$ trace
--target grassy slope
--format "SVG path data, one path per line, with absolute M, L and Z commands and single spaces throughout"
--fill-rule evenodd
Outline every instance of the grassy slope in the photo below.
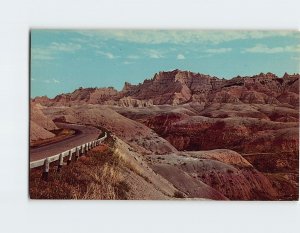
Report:
M 29 191 L 31 199 L 127 199 L 127 192 L 129 188 L 122 175 L 121 169 L 122 165 L 122 160 L 115 156 L 113 156 L 113 152 L 107 145 L 102 145 L 95 148 L 88 152 L 87 156 L 80 157 L 78 161 L 74 162 L 69 165 L 63 167 L 61 172 L 56 172 L 56 167 L 54 164 L 50 169 L 48 182 L 41 180 L 42 170 L 40 169 L 35 169 L 30 172 L 30 187 Z
M 41 179 L 42 173 L 42 168 L 38 168 L 30 170 L 30 181 L 29 190 L 30 198 L 35 199 L 103 199 L 107 200 L 134 199 L 170 199 L 174 198 L 176 189 L 168 182 L 158 175 L 153 172 L 142 160 L 137 158 L 137 154 L 132 151 L 128 150 L 128 145 L 118 139 L 109 136 L 105 143 L 100 146 L 94 148 L 88 152 L 86 156 L 81 156 L 78 161 L 74 161 L 70 164 L 62 167 L 61 171 L 57 173 L 57 164 L 51 164 L 48 180 L 47 182 Z

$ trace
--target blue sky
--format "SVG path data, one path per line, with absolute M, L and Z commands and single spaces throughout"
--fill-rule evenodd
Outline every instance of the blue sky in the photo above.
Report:
M 300 33 L 287 31 L 225 31 L 167 30 L 31 30 L 31 97 L 47 95 L 49 98 L 61 93 L 71 92 L 79 87 L 105 87 L 112 86 L 119 90 L 123 87 L 125 81 L 136 84 L 147 78 L 152 78 L 156 72 L 178 69 L 202 73 L 223 78 L 229 78 L 239 75 L 243 76 L 257 74 L 261 72 L 272 72 L 281 77 L 285 72 L 292 73 L 299 73 L 300 53 Z

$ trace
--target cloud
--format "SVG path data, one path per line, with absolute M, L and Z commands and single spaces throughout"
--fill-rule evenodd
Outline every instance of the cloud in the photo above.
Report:
M 54 52 L 60 51 L 69 52 L 73 52 L 80 49 L 81 47 L 81 45 L 80 44 L 70 43 L 72 42 L 68 43 L 62 43 L 52 42 L 49 48 L 51 50 L 56 51 Z
M 128 55 L 127 58 L 130 59 L 138 59 L 141 58 L 137 55 Z
M 243 50 L 243 53 L 261 53 L 272 54 L 279 53 L 296 52 L 300 52 L 300 45 L 292 46 L 274 47 L 269 47 L 265 45 L 261 44 L 258 44 L 253 47 L 247 48 Z
M 55 79 L 53 79 L 51 80 L 55 83 L 60 83 L 60 81 Z
M 300 56 L 296 57 L 298 56 L 292 56 L 291 59 L 293 60 L 300 61 Z
M 149 57 L 155 59 L 159 59 L 164 57 L 164 55 L 162 51 L 153 49 L 146 49 L 145 51 L 144 49 L 144 54 Z
M 109 53 L 104 53 L 105 56 L 108 56 L 106 57 L 110 59 L 114 59 L 117 57 L 111 53 L 107 52 Z
M 85 37 L 79 37 L 81 38 L 75 37 L 77 38 L 72 38 L 69 40 L 76 42 L 76 43 L 85 44 L 92 42 L 91 41 L 89 38 Z
M 277 36 L 281 37 L 285 37 L 290 36 L 299 38 L 299 33 L 291 31 L 237 31 L 239 30 L 231 31 L 212 31 L 190 30 L 98 30 L 100 31 L 92 30 L 83 30 L 79 31 L 75 31 L 89 38 L 97 38 L 101 40 L 100 41 L 114 39 L 112 40 L 131 42 L 145 44 L 156 44 L 169 43 L 176 44 L 199 43 L 211 43 L 218 44 L 224 42 L 236 40 L 253 39 L 259 39 Z
M 109 52 L 97 51 L 96 52 L 96 53 L 104 56 L 108 58 L 109 59 L 115 59 L 119 57 Z
M 47 79 L 42 81 L 47 84 L 53 83 L 56 84 L 59 84 L 60 82 L 60 81 L 56 79 L 53 79 L 49 80 L 51 79 Z
M 32 47 L 31 50 L 31 58 L 34 60 L 53 60 L 58 54 L 65 53 L 72 53 L 82 48 L 80 44 L 70 43 L 62 43 L 52 42 L 49 46 L 43 47 Z
M 36 60 L 53 60 L 54 58 L 53 53 L 47 49 L 45 48 L 46 49 L 40 48 L 31 48 L 31 59 Z
M 213 48 L 211 49 L 207 49 L 205 52 L 214 54 L 225 53 L 232 51 L 232 48 Z
M 126 65 L 133 64 L 136 62 L 129 61 L 125 61 L 122 63 Z
M 185 58 L 186 57 L 182 54 L 178 54 L 177 57 L 178 60 L 184 60 Z
M 207 53 L 205 54 L 200 54 L 196 57 L 199 58 L 208 58 L 213 56 L 215 54 L 209 53 L 211 54 Z

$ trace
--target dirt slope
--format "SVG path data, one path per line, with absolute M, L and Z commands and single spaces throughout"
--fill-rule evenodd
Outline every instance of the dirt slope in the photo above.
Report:
M 46 139 L 51 138 L 55 136 L 55 134 L 49 131 L 52 130 L 57 129 L 57 127 L 51 119 L 45 115 L 42 111 L 43 107 L 40 105 L 31 103 L 30 120 L 30 142 L 36 141 L 42 139 Z

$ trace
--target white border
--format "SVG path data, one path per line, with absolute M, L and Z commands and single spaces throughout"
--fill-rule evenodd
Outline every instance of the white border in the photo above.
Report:
M 0 232 L 6 233 L 13 232 L 70 232 L 74 233 L 83 232 L 128 232 L 132 233 L 169 232 L 206 232 L 213 233 L 236 232 L 240 233 L 269 232 L 275 233 L 290 232 L 300 232 L 300 210 L 298 202 L 271 202 L 192 202 L 134 201 L 130 202 L 110 201 L 30 201 L 27 195 L 28 183 L 27 178 L 28 166 L 27 148 L 28 130 L 28 41 L 30 28 L 184 28 L 219 29 L 300 29 L 299 0 L 253 0 L 249 1 L 235 0 L 218 1 L 214 0 L 186 0 L 182 1 L 160 0 L 130 0 L 126 1 L 116 0 L 68 0 L 64 1 L 60 0 L 37 1 L 31 0 L 17 1 L 1 1 L 0 14 L 1 33 L 0 40 L 0 76 L 2 82 L 0 86 L 1 115 L 0 191 Z

